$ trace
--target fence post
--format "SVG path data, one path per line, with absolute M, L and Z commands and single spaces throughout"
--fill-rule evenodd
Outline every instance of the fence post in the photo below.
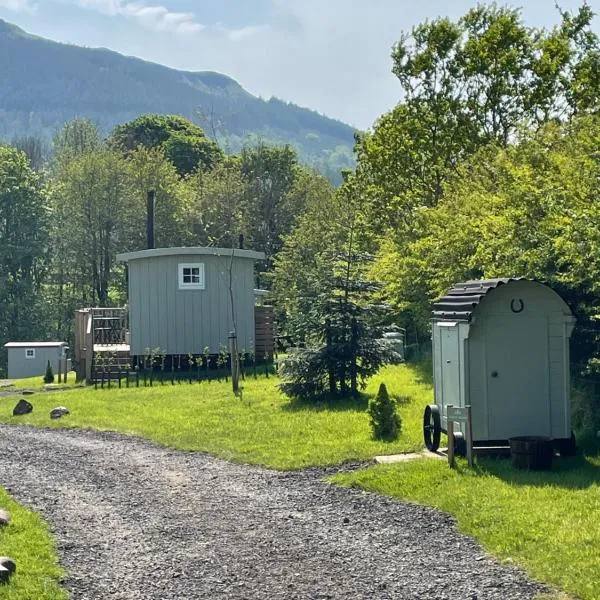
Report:
M 236 334 L 233 330 L 229 335 L 230 349 L 230 357 L 231 369 L 232 385 L 233 393 L 236 394 L 239 392 L 239 358 L 237 346 L 237 338 Z
M 451 468 L 455 468 L 454 443 L 454 422 L 447 418 L 447 429 L 448 447 L 447 451 L 449 467 Z M 454 407 L 452 405 L 447 405 L 446 409 Z
M 471 405 L 466 405 L 467 412 L 466 435 L 467 454 L 467 458 L 469 467 L 473 468 L 474 464 L 473 455 L 472 425 L 471 416 Z

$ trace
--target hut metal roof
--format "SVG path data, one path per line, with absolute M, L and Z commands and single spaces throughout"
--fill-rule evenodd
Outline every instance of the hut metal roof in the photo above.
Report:
M 445 295 L 437 300 L 433 305 L 433 318 L 437 321 L 451 321 L 470 322 L 473 312 L 485 296 L 492 290 L 511 282 L 526 280 L 523 278 L 501 278 L 497 279 L 475 280 L 454 284 Z
M 264 252 L 259 252 L 243 249 L 222 248 L 214 247 L 171 247 L 169 248 L 158 248 L 117 254 L 116 260 L 120 262 L 127 262 L 138 259 L 178 255 L 203 255 L 229 257 L 234 254 L 235 258 L 240 258 L 258 260 L 263 260 L 265 256 Z

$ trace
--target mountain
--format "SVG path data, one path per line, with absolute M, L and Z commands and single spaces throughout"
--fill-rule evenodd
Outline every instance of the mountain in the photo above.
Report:
M 0 19 L 0 138 L 9 140 L 15 136 L 32 135 L 50 139 L 64 123 L 78 116 L 88 117 L 99 125 L 104 133 L 108 133 L 115 125 L 126 122 L 144 113 L 180 114 L 197 122 L 228 151 L 235 152 L 245 143 L 258 139 L 294 145 L 303 161 L 316 166 L 331 177 L 342 168 L 351 166 L 354 129 L 339 121 L 328 118 L 318 113 L 278 99 L 265 100 L 251 95 L 232 79 L 216 72 L 185 72 L 120 54 L 106 49 L 94 49 L 59 43 L 29 34 L 18 27 Z

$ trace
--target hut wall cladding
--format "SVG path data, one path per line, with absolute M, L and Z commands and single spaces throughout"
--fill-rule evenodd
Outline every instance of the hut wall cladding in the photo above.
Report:
M 487 406 L 489 393 L 486 375 L 490 368 L 490 352 L 516 352 L 523 369 L 528 369 L 531 382 L 536 384 L 536 393 L 550 400 L 548 413 L 539 416 L 546 420 L 546 435 L 558 438 L 570 437 L 570 414 L 564 414 L 569 404 L 564 401 L 570 397 L 568 370 L 570 360 L 568 338 L 565 333 L 564 303 L 557 294 L 540 294 L 537 290 L 540 284 L 525 281 L 499 287 L 484 300 L 479 310 L 483 309 L 487 317 L 485 327 L 480 327 L 476 318 L 469 336 L 469 359 L 471 363 L 470 376 L 468 383 L 470 396 L 483 398 L 486 406 L 487 419 L 481 414 L 473 414 L 474 427 L 482 427 L 488 437 L 494 437 L 496 430 L 503 425 L 495 419 L 493 406 Z M 515 297 L 522 299 L 524 308 L 519 316 L 527 327 L 528 335 L 519 336 L 520 343 L 504 347 L 499 336 L 499 331 L 495 328 L 493 318 L 511 316 L 510 302 Z M 538 350 L 537 346 L 530 346 L 528 340 L 533 344 L 535 330 L 539 331 L 546 341 L 545 354 L 533 358 L 531 350 Z M 489 348 L 485 338 L 496 340 L 497 348 Z M 536 369 L 532 362 L 534 358 L 541 360 L 540 368 Z M 514 332 L 506 331 L 504 337 L 510 336 Z M 530 329 L 533 323 L 536 329 Z
M 233 328 L 229 288 L 229 270 L 231 257 L 208 255 L 173 255 L 137 259 L 129 262 L 130 343 L 132 355 L 143 355 L 150 349 L 159 349 L 162 354 L 202 354 L 207 347 L 210 353 L 215 354 L 227 347 L 229 333 Z M 254 260 L 235 257 L 232 267 L 232 284 L 239 350 L 253 350 L 255 333 L 254 314 L 253 274 Z M 179 290 L 178 264 L 191 262 L 203 263 L 205 271 L 205 290 Z

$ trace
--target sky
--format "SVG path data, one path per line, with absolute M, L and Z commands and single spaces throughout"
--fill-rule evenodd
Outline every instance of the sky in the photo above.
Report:
M 28 32 L 58 41 L 91 47 L 102 47 L 180 69 L 199 71 L 217 71 L 232 77 L 251 93 L 266 99 L 273 96 L 313 109 L 362 129 L 370 127 L 378 116 L 391 109 L 400 99 L 399 85 L 391 70 L 390 49 L 403 33 L 424 20 L 444 16 L 456 19 L 478 2 L 469 0 L 98 0 L 0 0 L 0 18 L 20 26 Z M 554 0 L 522 0 L 508 5 L 521 7 L 527 25 L 549 28 L 559 20 Z M 559 0 L 562 9 L 575 9 L 583 0 Z M 587 0 L 596 13 L 600 13 L 600 0 Z M 595 28 L 600 34 L 600 20 L 596 17 Z

